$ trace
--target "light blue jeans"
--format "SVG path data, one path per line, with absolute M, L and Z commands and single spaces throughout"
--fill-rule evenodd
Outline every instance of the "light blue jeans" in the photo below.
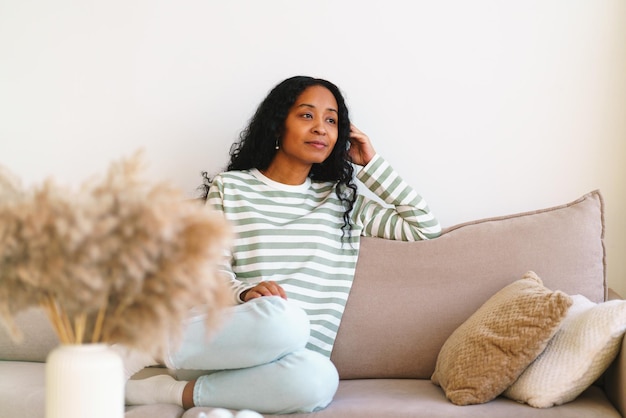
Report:
M 323 355 L 305 348 L 309 335 L 309 321 L 304 311 L 280 297 L 262 297 L 227 309 L 223 323 L 213 336 L 207 337 L 203 316 L 191 317 L 187 323 L 182 342 L 175 353 L 169 353 L 166 363 L 170 368 L 208 371 L 197 379 L 194 391 L 194 405 L 238 409 L 249 409 L 262 413 L 277 414 L 299 412 L 310 412 L 324 408 L 331 402 L 338 386 L 338 374 L 330 359 Z

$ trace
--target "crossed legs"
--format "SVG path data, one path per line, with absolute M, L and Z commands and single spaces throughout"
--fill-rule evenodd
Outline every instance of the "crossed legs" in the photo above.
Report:
M 162 391 L 174 393 L 182 407 L 209 406 L 236 409 L 250 409 L 265 413 L 309 412 L 323 408 L 332 400 L 338 384 L 337 371 L 327 357 L 305 348 L 309 333 L 308 319 L 303 311 L 279 297 L 263 297 L 228 309 L 222 326 L 211 338 L 207 336 L 202 316 L 193 317 L 188 320 L 182 342 L 177 351 L 171 353 L 164 359 L 168 368 L 199 371 L 202 376 L 188 382 L 173 380 L 167 388 L 146 387 L 151 382 L 131 381 L 127 384 L 127 400 L 128 404 L 145 403 L 145 399 L 133 399 L 132 392 L 150 392 L 159 396 Z M 157 385 L 165 386 L 166 377 Z

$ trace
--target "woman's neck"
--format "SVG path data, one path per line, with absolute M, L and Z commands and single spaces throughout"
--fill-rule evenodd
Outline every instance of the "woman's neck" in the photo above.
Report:
M 279 158 L 275 158 L 270 164 L 268 168 L 264 170 L 258 170 L 266 177 L 276 182 L 288 185 L 301 185 L 306 181 L 311 169 L 311 165 L 301 165 L 290 164 L 285 161 L 277 161 Z

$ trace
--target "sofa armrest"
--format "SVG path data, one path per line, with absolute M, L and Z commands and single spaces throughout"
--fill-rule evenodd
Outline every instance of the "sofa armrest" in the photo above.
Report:
M 607 395 L 610 400 L 619 411 L 622 416 L 626 416 L 626 336 L 625 336 L 621 346 L 620 352 L 614 361 L 605 373 L 605 390 Z M 611 289 L 608 290 L 608 300 L 623 299 L 618 293 Z
M 605 376 L 605 390 L 607 395 L 610 400 L 619 411 L 622 416 L 626 416 L 626 343 L 623 339 L 620 352 L 615 360 L 607 370 Z M 626 341 L 626 336 L 624 338 Z
M 622 299 L 624 299 L 621 295 L 611 288 L 609 288 L 608 291 L 607 300 Z

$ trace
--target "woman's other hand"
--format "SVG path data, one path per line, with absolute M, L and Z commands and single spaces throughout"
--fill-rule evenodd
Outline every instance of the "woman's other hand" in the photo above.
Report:
M 279 296 L 283 298 L 283 299 L 287 299 L 286 294 L 282 287 L 275 282 L 271 281 L 264 281 L 259 283 L 255 286 L 243 292 L 240 297 L 243 302 L 246 302 L 252 299 L 267 296 Z
M 368 136 L 351 124 L 350 135 L 350 144 L 349 155 L 353 163 L 363 166 L 367 165 L 376 153 Z

